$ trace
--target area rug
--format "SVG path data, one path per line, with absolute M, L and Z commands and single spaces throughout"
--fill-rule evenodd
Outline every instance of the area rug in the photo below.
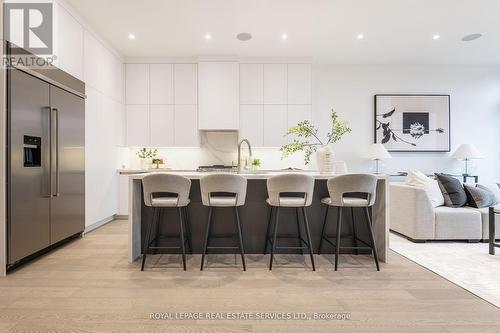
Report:
M 390 248 L 394 251 L 441 276 L 500 308 L 500 251 L 498 248 L 496 256 L 488 255 L 488 243 L 446 242 L 438 242 L 416 243 L 411 242 L 401 236 L 391 233 L 390 236 Z

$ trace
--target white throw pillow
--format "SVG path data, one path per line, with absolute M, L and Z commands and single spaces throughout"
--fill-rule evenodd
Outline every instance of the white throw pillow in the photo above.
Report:
M 496 200 L 496 204 L 499 204 L 500 202 L 500 189 L 498 185 L 493 183 L 494 184 L 489 183 L 491 184 L 480 184 L 492 192 L 495 196 Z
M 442 193 L 437 180 L 428 177 L 420 171 L 410 171 L 406 178 L 406 185 L 412 186 L 424 189 L 428 196 L 430 200 L 433 207 L 438 207 L 444 205 L 444 197 Z

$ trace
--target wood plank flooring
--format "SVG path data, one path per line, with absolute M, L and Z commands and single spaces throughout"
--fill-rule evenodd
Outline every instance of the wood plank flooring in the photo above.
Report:
M 146 272 L 139 272 L 139 262 L 132 264 L 127 263 L 127 221 L 114 221 L 109 224 L 43 257 L 0 280 L 0 332 L 239 332 L 306 332 L 310 333 L 319 332 L 497 332 L 500 325 L 500 309 L 391 251 L 388 264 L 382 264 L 380 272 L 376 272 L 372 258 L 368 256 L 341 256 L 339 272 L 333 270 L 333 256 L 316 256 L 317 272 L 311 272 L 308 256 L 278 256 L 273 272 L 267 270 L 268 256 L 252 255 L 247 258 L 248 271 L 243 273 L 237 256 L 209 256 L 206 272 L 199 272 L 200 256 L 189 257 L 188 272 L 181 271 L 180 256 L 152 256 L 148 259 Z M 152 312 L 167 313 L 195 312 L 270 313 L 349 313 L 350 320 L 150 320 Z

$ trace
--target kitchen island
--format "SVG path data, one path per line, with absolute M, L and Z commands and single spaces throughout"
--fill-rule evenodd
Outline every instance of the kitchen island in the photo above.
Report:
M 270 208 L 266 202 L 267 194 L 266 179 L 273 176 L 284 172 L 259 172 L 240 174 L 248 179 L 246 204 L 239 208 L 246 254 L 262 254 L 264 248 L 266 231 Z M 142 194 L 142 178 L 150 173 L 129 174 L 129 261 L 132 262 L 141 256 L 141 244 L 145 238 L 147 226 L 143 221 L 151 222 L 152 209 L 144 205 Z M 192 183 L 190 194 L 191 203 L 188 207 L 192 241 L 194 254 L 200 254 L 208 215 L 208 207 L 202 206 L 200 191 L 199 179 L 209 173 L 190 171 L 166 171 L 170 173 L 178 174 L 191 179 Z M 387 262 L 389 222 L 387 205 L 388 199 L 388 179 L 384 176 L 378 175 L 377 190 L 377 195 L 375 203 L 371 210 L 373 225 L 373 231 L 380 262 Z M 320 174 L 316 172 L 301 172 L 315 177 L 315 185 L 313 201 L 311 206 L 306 209 L 309 221 L 314 252 L 317 254 L 326 206 L 321 203 L 321 199 L 328 196 L 327 179 L 336 176 Z M 234 233 L 233 210 L 216 210 L 214 217 L 214 234 L 227 234 Z M 174 235 L 178 233 L 177 215 L 174 209 L 166 209 L 161 217 L 160 230 L 162 234 Z M 280 219 L 280 234 L 294 235 L 296 232 L 295 213 L 294 209 L 283 209 Z M 346 208 L 342 228 L 342 246 L 352 246 L 351 212 Z M 335 208 L 330 209 L 328 235 L 335 234 Z M 363 240 L 368 241 L 367 231 L 363 228 L 357 228 L 358 237 Z M 334 253 L 334 248 L 325 242 L 321 253 Z M 364 219 L 363 213 L 360 209 L 354 209 L 354 220 Z M 283 239 L 280 244 L 293 243 L 296 239 Z M 170 240 L 169 245 L 177 245 L 178 239 Z M 221 239 L 222 244 L 231 240 Z

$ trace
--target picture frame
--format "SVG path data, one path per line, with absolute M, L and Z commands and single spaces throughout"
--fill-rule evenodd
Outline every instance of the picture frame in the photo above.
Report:
M 383 144 L 389 152 L 451 152 L 451 110 L 450 95 L 446 94 L 375 94 L 374 99 L 374 142 Z

